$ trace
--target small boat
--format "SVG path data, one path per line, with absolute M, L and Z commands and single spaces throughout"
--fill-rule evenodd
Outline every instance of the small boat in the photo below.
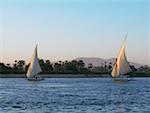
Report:
M 43 78 L 38 74 L 41 72 L 42 72 L 39 62 L 39 60 L 37 54 L 37 44 L 36 47 L 32 56 L 28 70 L 26 76 L 27 78 L 26 79 L 30 81 L 40 81 L 45 79 Z
M 132 71 L 131 70 L 128 60 L 127 62 L 127 59 L 125 51 L 125 47 L 127 35 L 126 36 L 121 47 L 119 54 L 114 65 L 111 73 L 113 80 L 118 81 L 130 81 L 131 79 L 130 75 L 128 74 Z

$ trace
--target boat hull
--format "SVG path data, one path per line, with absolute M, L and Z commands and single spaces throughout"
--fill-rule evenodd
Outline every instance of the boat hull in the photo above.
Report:
M 112 79 L 115 81 L 132 81 L 133 79 L 131 77 L 127 76 L 119 76 L 121 77 L 116 77 Z
M 28 78 L 25 80 L 32 81 L 43 81 L 45 79 L 43 78 Z
M 132 79 L 128 78 L 115 78 L 112 80 L 117 81 L 130 81 Z

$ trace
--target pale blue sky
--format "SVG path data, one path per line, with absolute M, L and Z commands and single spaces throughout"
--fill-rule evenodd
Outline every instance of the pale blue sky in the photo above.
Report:
M 0 2 L 0 53 L 0 57 L 3 62 L 12 62 L 16 59 L 23 59 L 29 61 L 35 46 L 38 43 L 39 58 L 50 59 L 51 61 L 66 60 L 70 60 L 79 57 L 95 57 L 106 58 L 117 57 L 118 52 L 124 37 L 128 31 L 127 45 L 126 50 L 129 61 L 131 61 L 143 64 L 148 64 L 150 59 L 149 40 L 149 20 L 150 8 L 149 10 L 150 4 L 147 0 L 132 0 L 132 2 L 129 0 L 124 0 L 121 2 L 118 0 L 52 0 L 6 0 Z

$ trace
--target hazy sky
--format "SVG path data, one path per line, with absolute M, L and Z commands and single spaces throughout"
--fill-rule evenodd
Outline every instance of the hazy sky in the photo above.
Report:
M 45 59 L 49 59 L 52 61 L 65 60 L 69 60 L 73 59 L 77 57 L 95 57 L 106 58 L 117 57 L 120 47 L 126 33 L 128 32 L 128 36 L 127 40 L 126 51 L 128 60 L 131 61 L 143 64 L 150 64 L 150 51 L 149 47 L 150 43 L 149 30 L 150 22 L 149 24 L 150 14 L 150 2 L 147 0 L 122 0 L 122 2 L 119 0 L 2 0 L 0 3 L 0 60 L 4 62 L 8 62 L 12 63 L 16 59 L 21 59 L 29 61 L 33 52 L 35 45 L 38 44 L 39 57 Z

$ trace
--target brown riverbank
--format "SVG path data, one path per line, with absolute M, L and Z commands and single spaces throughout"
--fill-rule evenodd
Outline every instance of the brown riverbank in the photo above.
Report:
M 112 76 L 108 74 L 41 74 L 40 73 L 41 77 L 46 78 L 85 78 L 88 77 L 86 78 L 90 77 L 88 78 L 92 77 L 90 78 L 95 77 L 107 77 L 107 78 Z M 24 74 L 0 74 L 0 78 L 24 78 L 27 76 Z M 133 74 L 132 77 L 150 77 L 150 74 L 146 74 L 140 73 L 142 74 L 138 73 L 140 74 Z
M 105 75 L 99 74 L 41 74 L 41 77 L 46 78 L 77 78 L 92 77 L 110 77 L 110 75 L 107 75 L 103 74 Z M 24 74 L 0 74 L 0 78 L 24 78 L 27 76 Z
M 41 74 L 41 77 L 46 78 L 77 78 L 92 77 L 112 77 L 110 75 L 106 74 Z M 27 76 L 24 74 L 0 74 L 0 78 L 24 78 Z

